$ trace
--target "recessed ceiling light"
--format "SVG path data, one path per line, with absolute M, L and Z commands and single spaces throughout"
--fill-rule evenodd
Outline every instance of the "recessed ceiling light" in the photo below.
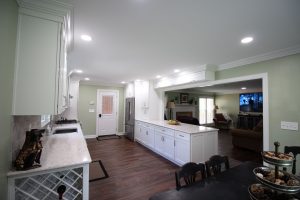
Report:
M 246 44 L 251 43 L 253 41 L 253 37 L 246 37 L 242 39 L 241 42 L 241 43 Z
M 161 75 L 157 75 L 156 78 L 158 79 L 162 77 Z
M 244 90 L 248 89 L 245 87 L 240 88 L 243 90 Z
M 83 73 L 83 71 L 79 69 L 75 69 L 77 70 L 74 70 L 74 72 L 79 73 Z
M 136 81 L 142 81 L 140 79 L 136 79 Z
M 91 36 L 87 35 L 81 35 L 81 39 L 85 41 L 91 41 L 92 40 Z
M 91 79 L 87 77 L 83 79 L 87 81 Z
M 123 81 L 120 83 L 124 84 L 127 82 Z
M 178 69 L 174 69 L 174 73 L 177 73 L 181 71 Z

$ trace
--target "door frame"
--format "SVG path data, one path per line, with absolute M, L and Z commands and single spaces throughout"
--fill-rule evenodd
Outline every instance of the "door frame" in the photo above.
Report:
M 185 89 L 195 87 L 203 87 L 220 84 L 230 83 L 244 81 L 256 79 L 262 79 L 263 102 L 263 150 L 267 152 L 270 148 L 270 142 L 269 125 L 270 127 L 269 120 L 269 87 L 268 74 L 266 71 L 265 73 L 261 73 L 249 75 L 240 76 L 222 79 L 211 81 L 192 83 L 167 87 L 158 89 L 161 93 L 162 96 L 161 101 L 162 104 L 160 109 L 163 114 L 164 112 L 164 95 L 166 91 L 170 91 L 174 90 Z M 160 117 L 160 119 L 163 119 L 163 115 L 158 117 Z
M 100 99 L 98 98 L 100 93 L 103 92 L 112 92 L 116 94 L 116 103 L 115 101 L 116 105 L 115 104 L 116 108 L 116 125 L 117 131 L 116 129 L 116 134 L 119 133 L 118 127 L 119 121 L 119 90 L 117 90 L 111 89 L 113 90 L 107 89 L 97 89 L 97 97 L 96 114 L 96 137 L 100 135 L 98 135 L 99 131 L 98 114 L 99 114 L 98 111 L 98 107 Z

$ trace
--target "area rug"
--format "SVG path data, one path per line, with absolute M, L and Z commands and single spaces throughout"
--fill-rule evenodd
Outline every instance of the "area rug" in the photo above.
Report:
M 91 182 L 104 179 L 108 178 L 109 176 L 104 166 L 100 160 L 95 160 L 94 162 L 93 160 L 91 164 L 90 162 L 89 169 L 89 182 Z
M 119 139 L 122 138 L 118 135 L 114 134 L 115 135 L 108 135 L 98 136 L 97 139 L 98 141 L 105 140 L 115 139 Z

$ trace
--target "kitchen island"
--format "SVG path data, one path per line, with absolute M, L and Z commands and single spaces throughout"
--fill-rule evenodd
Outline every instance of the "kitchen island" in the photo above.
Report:
M 194 162 L 198 163 L 207 161 L 212 155 L 218 154 L 218 129 L 203 126 L 199 126 L 182 123 L 178 125 L 170 125 L 164 120 L 142 120 L 138 119 L 140 120 L 136 120 L 135 127 L 135 140 L 144 146 L 167 159 L 180 166 L 188 162 Z
M 30 197 L 30 199 L 49 199 L 54 198 L 58 199 L 57 188 L 62 185 L 67 186 L 64 195 L 67 199 L 88 199 L 89 171 L 89 165 L 91 159 L 81 128 L 79 124 L 69 124 L 65 125 L 58 125 L 54 128 L 53 132 L 58 129 L 78 129 L 74 132 L 57 134 L 51 134 L 42 138 L 43 149 L 40 161 L 41 167 L 36 168 L 24 171 L 17 171 L 13 169 L 7 174 L 9 183 L 9 199 L 24 199 L 24 197 Z

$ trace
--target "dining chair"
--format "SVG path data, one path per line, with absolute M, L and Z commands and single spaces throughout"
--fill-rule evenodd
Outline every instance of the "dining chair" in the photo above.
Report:
M 294 174 L 295 176 L 296 172 L 296 157 L 299 153 L 300 155 L 300 146 L 285 146 L 284 149 L 284 153 L 288 154 L 291 153 L 292 153 L 292 154 L 294 158 L 292 169 L 292 174 Z M 286 171 L 286 168 L 283 169 Z
M 210 158 L 209 160 L 205 162 L 206 167 L 207 177 L 218 174 L 225 170 L 228 170 L 229 168 L 229 164 L 228 157 L 226 156 L 215 155 L 211 157 Z
M 175 172 L 176 185 L 176 189 L 178 190 L 182 187 L 181 182 L 182 177 L 186 185 L 189 185 L 195 182 L 196 182 L 196 178 L 199 173 L 201 174 L 201 179 L 198 180 L 200 180 L 205 178 L 206 176 L 205 164 L 201 163 L 197 164 L 193 162 L 190 162 L 183 165 L 180 170 Z

